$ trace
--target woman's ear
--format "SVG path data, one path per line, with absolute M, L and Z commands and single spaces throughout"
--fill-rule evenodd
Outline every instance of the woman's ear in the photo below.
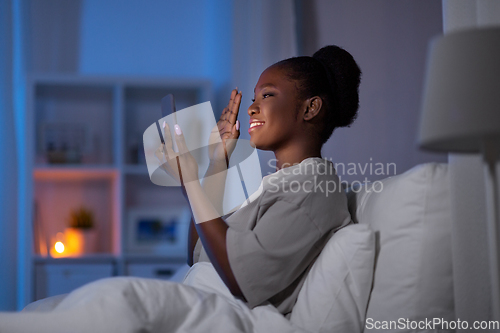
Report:
M 304 114 L 304 120 L 308 121 L 312 119 L 319 114 L 320 111 L 322 107 L 322 100 L 319 96 L 315 96 L 306 100 L 307 105 L 306 106 L 306 110 Z

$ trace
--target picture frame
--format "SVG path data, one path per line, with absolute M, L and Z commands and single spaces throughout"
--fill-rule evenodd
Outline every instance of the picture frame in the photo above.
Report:
M 183 206 L 179 207 L 157 208 L 136 207 L 130 208 L 127 213 L 127 222 L 125 244 L 125 249 L 128 254 L 142 254 L 155 255 L 172 258 L 185 258 L 187 255 L 187 241 L 191 212 L 188 206 Z

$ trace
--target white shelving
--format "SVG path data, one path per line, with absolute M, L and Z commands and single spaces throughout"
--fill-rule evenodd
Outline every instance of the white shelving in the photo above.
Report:
M 53 258 L 42 253 L 39 246 L 35 246 L 30 265 L 30 285 L 32 298 L 50 296 L 54 280 L 66 274 L 66 286 L 75 286 L 80 281 L 112 275 L 166 276 L 185 261 L 185 256 L 172 256 L 167 253 L 150 255 L 131 251 L 127 243 L 127 215 L 129 210 L 177 207 L 187 204 L 179 188 L 157 186 L 150 182 L 142 151 L 142 134 L 147 127 L 161 117 L 160 104 L 161 98 L 170 92 L 174 94 L 178 110 L 211 99 L 211 83 L 205 80 L 168 80 L 145 78 L 130 78 L 63 76 L 36 76 L 29 79 L 27 108 L 32 136 L 32 146 L 26 148 L 33 162 L 31 200 L 33 223 L 33 241 L 51 246 L 51 237 L 67 228 L 67 218 L 72 210 L 84 205 L 94 212 L 98 239 L 95 253 L 73 258 Z M 86 264 L 95 274 L 85 277 L 77 276 Z

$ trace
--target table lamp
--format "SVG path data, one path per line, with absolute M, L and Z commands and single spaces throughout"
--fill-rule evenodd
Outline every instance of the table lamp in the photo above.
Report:
M 493 320 L 500 320 L 500 270 L 499 239 L 500 221 L 499 210 L 500 204 L 496 168 L 496 164 L 500 159 L 500 28 L 491 27 L 453 32 L 433 39 L 429 48 L 418 138 L 418 144 L 422 149 L 456 153 L 482 153 L 485 178 L 489 252 L 491 279 Z

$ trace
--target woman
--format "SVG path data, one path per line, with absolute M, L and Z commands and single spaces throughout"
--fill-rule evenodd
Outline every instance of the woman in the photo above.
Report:
M 194 261 L 210 261 L 233 295 L 247 302 L 250 308 L 270 301 L 283 315 L 290 313 L 309 269 L 332 233 L 351 222 L 347 207 L 347 201 L 331 163 L 321 158 L 321 149 L 335 128 L 349 126 L 356 117 L 359 102 L 358 93 L 361 71 L 350 54 L 338 46 L 326 46 L 310 57 L 300 57 L 283 60 L 267 68 L 260 77 L 255 87 L 253 103 L 249 108 L 251 142 L 256 148 L 273 151 L 276 158 L 276 173 L 264 177 L 260 195 L 225 219 L 220 217 L 220 200 L 213 196 L 209 197 L 206 193 L 215 193 L 219 195 L 223 192 L 225 170 L 239 134 L 239 124 L 237 120 L 242 94 L 236 90 L 232 91 L 229 105 L 224 110 L 218 123 L 221 142 L 210 149 L 210 165 L 206 174 L 220 176 L 205 178 L 203 186 L 198 179 L 198 166 L 187 150 L 181 128 L 175 124 L 175 139 L 179 148 L 179 154 L 173 153 L 169 127 L 164 123 L 166 144 L 157 156 L 163 159 L 166 170 L 180 178 L 192 209 L 195 222 L 190 229 L 189 249 L 191 257 L 195 251 Z

